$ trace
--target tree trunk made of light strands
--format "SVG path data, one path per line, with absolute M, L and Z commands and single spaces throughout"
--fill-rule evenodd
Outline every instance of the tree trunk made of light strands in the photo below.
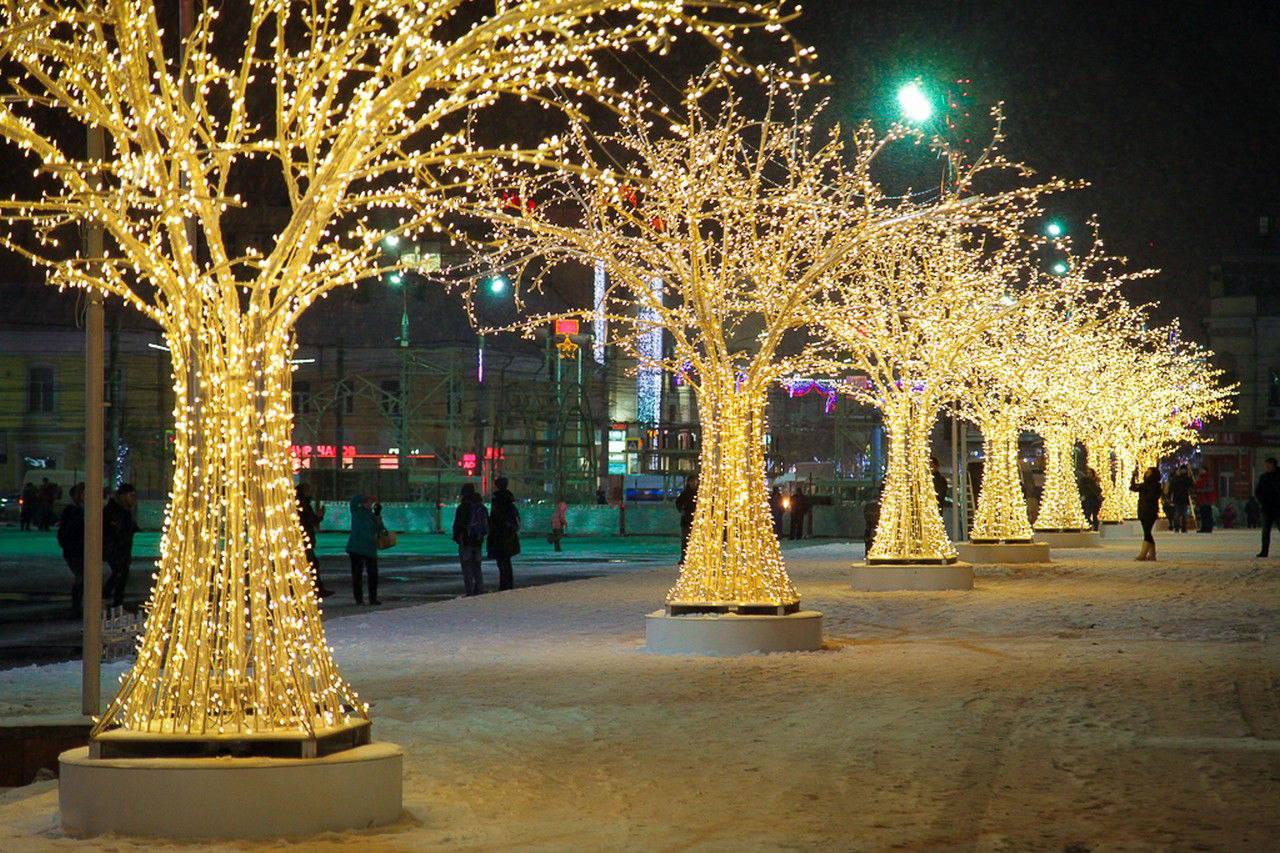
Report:
M 1129 488 L 1136 463 L 1137 454 L 1129 449 L 1121 447 L 1115 449 L 1115 463 L 1112 480 L 1112 492 L 1115 497 L 1115 506 L 1105 520 L 1116 523 L 1137 518 L 1138 495 Z
M 1090 527 L 1084 515 L 1075 466 L 1075 442 L 1070 430 L 1059 427 L 1048 427 L 1041 432 L 1044 439 L 1045 480 L 1038 514 L 1033 526 L 1036 531 L 1050 532 L 1059 531 L 1084 531 Z
M 1086 452 L 1089 464 L 1098 473 L 1101 486 L 1103 500 L 1099 512 L 1099 522 L 1108 524 L 1123 522 L 1124 500 L 1124 493 L 1118 490 L 1117 477 L 1117 466 L 1114 461 L 1112 449 L 1103 444 L 1086 442 Z M 1124 491 L 1127 492 L 1127 481 L 1124 485 Z
M 285 330 L 256 328 L 236 307 L 205 307 L 202 322 L 168 330 L 176 403 L 174 479 L 161 542 L 161 556 L 136 661 L 93 733 L 116 728 L 158 734 L 205 735 L 316 731 L 366 717 L 366 708 L 339 675 L 326 641 L 295 504 L 290 459 L 290 339 Z
M 696 389 L 701 423 L 701 439 L 699 480 L 693 524 L 678 580 L 666 598 L 668 606 L 686 608 L 793 608 L 800 599 L 787 573 L 773 528 L 765 470 L 765 413 L 767 394 L 762 382 L 753 386 L 741 381 L 731 370 L 717 380 L 709 377 Z
M 983 436 L 984 460 L 982 484 L 970 537 L 973 543 L 1023 543 L 1032 541 L 1033 532 L 1031 526 L 1018 463 L 1019 425 L 1010 418 L 995 417 L 978 424 Z
M 929 436 L 937 412 L 936 408 L 917 402 L 913 392 L 892 395 L 883 408 L 884 425 L 888 440 L 887 465 L 879 519 L 872 545 L 866 557 L 867 564 L 939 564 L 956 562 L 957 553 L 947 534 L 938 505 L 930 468 L 931 452 Z

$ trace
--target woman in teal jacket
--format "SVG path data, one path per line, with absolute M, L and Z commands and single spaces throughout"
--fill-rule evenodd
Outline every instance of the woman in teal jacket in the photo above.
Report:
M 367 572 L 369 600 L 370 605 L 380 605 L 377 593 L 378 575 L 377 546 L 378 536 L 382 526 L 378 517 L 372 510 L 375 497 L 357 494 L 350 500 L 350 532 L 346 549 L 350 559 L 354 597 L 357 604 L 364 604 L 363 577 Z

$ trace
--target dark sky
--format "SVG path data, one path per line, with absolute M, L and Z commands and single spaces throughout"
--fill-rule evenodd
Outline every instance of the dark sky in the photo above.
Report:
M 1099 3 L 810 0 L 793 32 L 818 49 L 820 67 L 834 78 L 833 107 L 850 121 L 869 115 L 882 123 L 893 117 L 893 97 L 899 84 L 918 75 L 941 90 L 957 78 L 971 78 L 979 103 L 1006 102 L 1009 154 L 1046 174 L 1089 180 L 1093 186 L 1053 202 L 1065 218 L 1076 223 L 1097 212 L 1108 248 L 1128 256 L 1136 267 L 1159 266 L 1164 274 L 1134 289 L 1135 299 L 1158 299 L 1196 335 L 1207 304 L 1208 269 L 1217 259 L 1248 241 L 1260 214 L 1280 215 L 1280 3 Z

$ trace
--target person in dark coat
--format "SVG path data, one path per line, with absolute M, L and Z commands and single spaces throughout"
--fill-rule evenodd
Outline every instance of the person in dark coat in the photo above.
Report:
M 452 527 L 452 539 L 457 543 L 464 584 L 464 595 L 471 596 L 483 594 L 485 590 L 481 565 L 482 548 L 489 529 L 487 512 L 479 494 L 472 483 L 464 483 L 462 488 Z
M 41 531 L 49 531 L 54 523 L 54 507 L 62 492 L 60 486 L 44 477 L 39 491 L 38 508 L 38 526 Z
M 379 605 L 378 590 L 378 538 L 382 528 L 379 517 L 374 513 L 372 506 L 376 501 L 375 497 L 357 494 L 350 500 L 350 532 L 346 549 L 350 560 L 354 599 L 357 604 L 364 604 L 364 579 L 367 575 L 369 600 L 370 605 Z
M 1137 560 L 1156 560 L 1155 542 L 1152 533 L 1155 522 L 1159 514 L 1160 502 L 1163 491 L 1158 468 L 1148 467 L 1141 482 L 1137 480 L 1136 468 L 1130 486 L 1130 491 L 1138 493 L 1138 518 L 1142 527 L 1144 538 Z
M 773 528 L 776 537 L 780 539 L 782 535 L 783 523 L 785 512 L 785 508 L 780 488 L 775 486 L 772 489 L 769 496 L 769 505 Z
M 103 557 L 110 569 L 110 574 L 104 585 L 103 601 L 110 599 L 112 607 L 123 606 L 132 555 L 132 546 L 137 527 L 135 516 L 137 501 L 135 488 L 130 483 L 122 483 L 103 508 Z
M 1194 484 L 1194 490 L 1197 502 L 1196 513 L 1199 533 L 1211 533 L 1214 525 L 1214 511 L 1218 498 L 1217 488 L 1213 477 L 1205 468 L 1201 470 Z
M 932 481 L 938 508 L 940 514 L 945 514 L 945 510 L 951 503 L 948 495 L 950 488 L 949 483 L 946 478 L 941 472 L 938 457 L 932 456 L 930 463 Z
M 1103 492 L 1100 478 L 1095 469 L 1089 466 L 1078 482 L 1083 512 L 1092 529 L 1097 531 L 1099 527 L 1099 515 L 1103 502 Z
M 1261 550 L 1258 557 L 1267 557 L 1269 553 L 1270 538 L 1272 525 L 1280 522 L 1280 474 L 1277 470 L 1277 460 L 1273 457 L 1265 460 L 1264 473 L 1260 476 L 1255 489 L 1255 495 L 1261 507 Z
M 24 487 L 21 493 L 20 524 L 20 530 L 29 532 L 36 517 L 39 503 L 39 488 L 33 482 L 28 482 Z
M 320 573 L 320 565 L 316 551 L 318 529 L 325 515 L 324 506 L 316 507 L 313 502 L 310 483 L 300 482 L 296 488 L 296 495 L 300 525 L 303 531 L 306 557 L 311 568 L 317 595 L 323 599 L 333 592 L 324 586 Z
M 1261 522 L 1262 512 L 1260 503 L 1255 495 L 1251 495 L 1245 505 L 1246 525 L 1250 528 L 1257 528 L 1261 526 Z
M 64 559 L 73 576 L 71 595 L 71 612 L 74 617 L 82 615 L 84 571 L 85 513 L 84 500 L 85 483 L 77 483 L 70 490 L 70 501 L 64 508 L 58 526 L 57 539 L 62 551 Z
M 499 572 L 499 590 L 503 591 L 513 589 L 513 573 L 512 558 L 520 553 L 520 542 L 519 538 L 520 518 L 513 494 L 508 488 L 509 482 L 507 477 L 499 477 L 494 481 L 495 489 L 492 497 L 489 515 L 488 557 L 496 561 Z
M 682 565 L 686 556 L 688 543 L 696 509 L 698 482 L 697 474 L 686 479 L 685 485 L 675 501 L 675 506 L 679 513 L 681 536 L 680 561 Z

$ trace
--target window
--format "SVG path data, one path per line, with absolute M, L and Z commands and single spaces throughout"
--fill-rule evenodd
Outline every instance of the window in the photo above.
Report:
M 45 366 L 29 367 L 28 374 L 27 403 L 27 411 L 33 413 L 54 413 L 54 371 L 52 367 Z
M 382 392 L 381 407 L 384 414 L 390 416 L 398 416 L 400 413 L 400 382 L 397 380 L 385 380 L 380 383 L 380 388 Z
M 305 413 L 311 411 L 312 397 L 311 384 L 307 381 L 294 381 L 292 384 L 292 400 L 294 413 Z
M 353 414 L 355 410 L 355 397 L 347 383 L 340 381 L 337 385 L 337 390 L 338 398 L 341 402 L 342 407 L 345 414 Z

